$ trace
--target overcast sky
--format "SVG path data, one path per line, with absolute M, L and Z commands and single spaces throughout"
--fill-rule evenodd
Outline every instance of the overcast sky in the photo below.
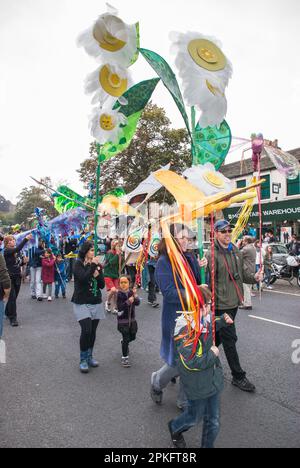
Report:
M 84 50 L 76 48 L 76 38 L 79 33 L 91 25 L 98 15 L 106 11 L 105 2 L 100 0 L 0 0 L 0 193 L 14 202 L 21 189 L 31 184 L 30 175 L 36 177 L 51 176 L 55 184 L 66 180 L 75 190 L 82 191 L 76 171 L 87 156 L 91 139 L 88 128 L 88 116 L 91 109 L 90 98 L 83 93 L 84 78 L 97 67 L 96 62 L 85 54 Z M 224 52 L 233 63 L 234 75 L 227 92 L 228 108 L 227 120 L 235 136 L 248 138 L 253 131 L 262 131 L 267 139 L 279 138 L 280 147 L 289 150 L 300 146 L 299 116 L 300 100 L 300 74 L 299 55 L 300 33 L 300 0 L 174 0 L 111 0 L 110 3 L 119 8 L 122 19 L 129 23 L 140 21 L 141 33 L 141 46 L 158 52 L 172 64 L 174 58 L 170 55 L 168 33 L 173 30 L 185 32 L 189 30 L 215 36 L 221 40 Z M 179 113 L 165 87 L 161 83 L 153 98 L 154 102 L 166 108 L 167 113 L 175 127 L 184 127 Z M 155 77 L 154 73 L 141 56 L 132 70 L 135 81 Z M 240 152 L 230 157 L 237 159 L 241 156 Z

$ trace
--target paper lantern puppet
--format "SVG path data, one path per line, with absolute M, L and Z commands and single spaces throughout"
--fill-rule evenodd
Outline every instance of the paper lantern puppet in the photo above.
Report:
M 227 103 L 225 92 L 227 86 L 232 75 L 232 65 L 222 51 L 220 42 L 214 38 L 209 36 L 205 36 L 195 32 L 182 33 L 174 32 L 169 35 L 172 42 L 171 51 L 176 54 L 176 63 L 183 85 L 183 94 L 186 102 L 189 106 L 194 107 L 203 112 L 198 125 L 203 128 L 221 125 L 227 113 Z

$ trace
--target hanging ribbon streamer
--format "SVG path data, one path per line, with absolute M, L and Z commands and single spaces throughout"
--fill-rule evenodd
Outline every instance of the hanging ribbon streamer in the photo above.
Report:
M 212 298 L 211 312 L 212 314 L 213 340 L 214 346 L 216 343 L 216 322 L 215 324 L 216 318 L 216 283 L 215 285 L 216 280 L 215 275 L 216 271 L 215 264 L 215 242 L 214 221 L 214 212 L 212 212 L 211 215 L 211 243 L 212 249 L 211 247 L 212 256 L 211 260 L 212 260 L 211 278 Z

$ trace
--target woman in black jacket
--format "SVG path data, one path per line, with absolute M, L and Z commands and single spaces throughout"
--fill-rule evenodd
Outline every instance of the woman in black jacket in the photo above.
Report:
M 79 251 L 79 256 L 74 268 L 74 293 L 72 299 L 75 316 L 81 327 L 80 350 L 80 371 L 83 373 L 88 373 L 90 367 L 94 368 L 99 366 L 99 363 L 93 359 L 93 350 L 96 338 L 96 333 L 99 321 L 105 318 L 105 314 L 102 304 L 102 296 L 101 289 L 104 289 L 105 283 L 102 268 L 100 264 L 100 257 L 95 257 L 94 245 L 90 242 L 85 242 Z

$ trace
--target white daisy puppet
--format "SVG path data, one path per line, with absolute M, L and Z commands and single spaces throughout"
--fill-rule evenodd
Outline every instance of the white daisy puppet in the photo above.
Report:
M 221 50 L 221 45 L 219 41 L 212 37 L 193 32 L 183 33 L 171 32 L 170 37 L 172 44 L 171 52 L 176 54 L 176 66 L 183 84 L 183 94 L 186 102 L 189 106 L 193 106 L 202 112 L 199 123 L 202 128 L 210 126 L 219 126 L 225 118 L 227 111 L 227 103 L 225 92 L 227 86 L 232 75 L 232 65 Z
M 221 192 L 231 192 L 234 187 L 233 183 L 222 174 L 215 169 L 214 165 L 210 163 L 206 163 L 205 165 L 201 165 L 192 167 L 186 170 L 183 175 L 191 184 L 197 188 L 207 196 L 215 195 Z
M 107 63 L 113 61 L 124 67 L 128 67 L 137 60 L 138 51 L 137 51 L 139 39 L 139 28 L 138 24 L 128 25 L 121 20 L 118 15 L 118 11 L 107 3 L 107 13 L 101 15 L 91 27 L 80 35 L 77 42 L 79 47 L 83 47 L 88 54 L 98 59 L 102 62 Z
M 125 68 L 114 63 L 107 63 L 99 67 L 87 77 L 85 84 L 85 92 L 88 94 L 93 94 L 93 104 L 98 104 L 102 107 L 108 99 L 112 98 L 119 99 L 133 84 L 130 72 Z
M 123 113 L 113 110 L 109 106 L 102 109 L 95 108 L 92 115 L 90 119 L 90 126 L 91 134 L 102 146 L 108 142 L 117 144 L 120 137 L 122 133 L 122 129 L 121 125 L 126 125 L 127 120 Z

